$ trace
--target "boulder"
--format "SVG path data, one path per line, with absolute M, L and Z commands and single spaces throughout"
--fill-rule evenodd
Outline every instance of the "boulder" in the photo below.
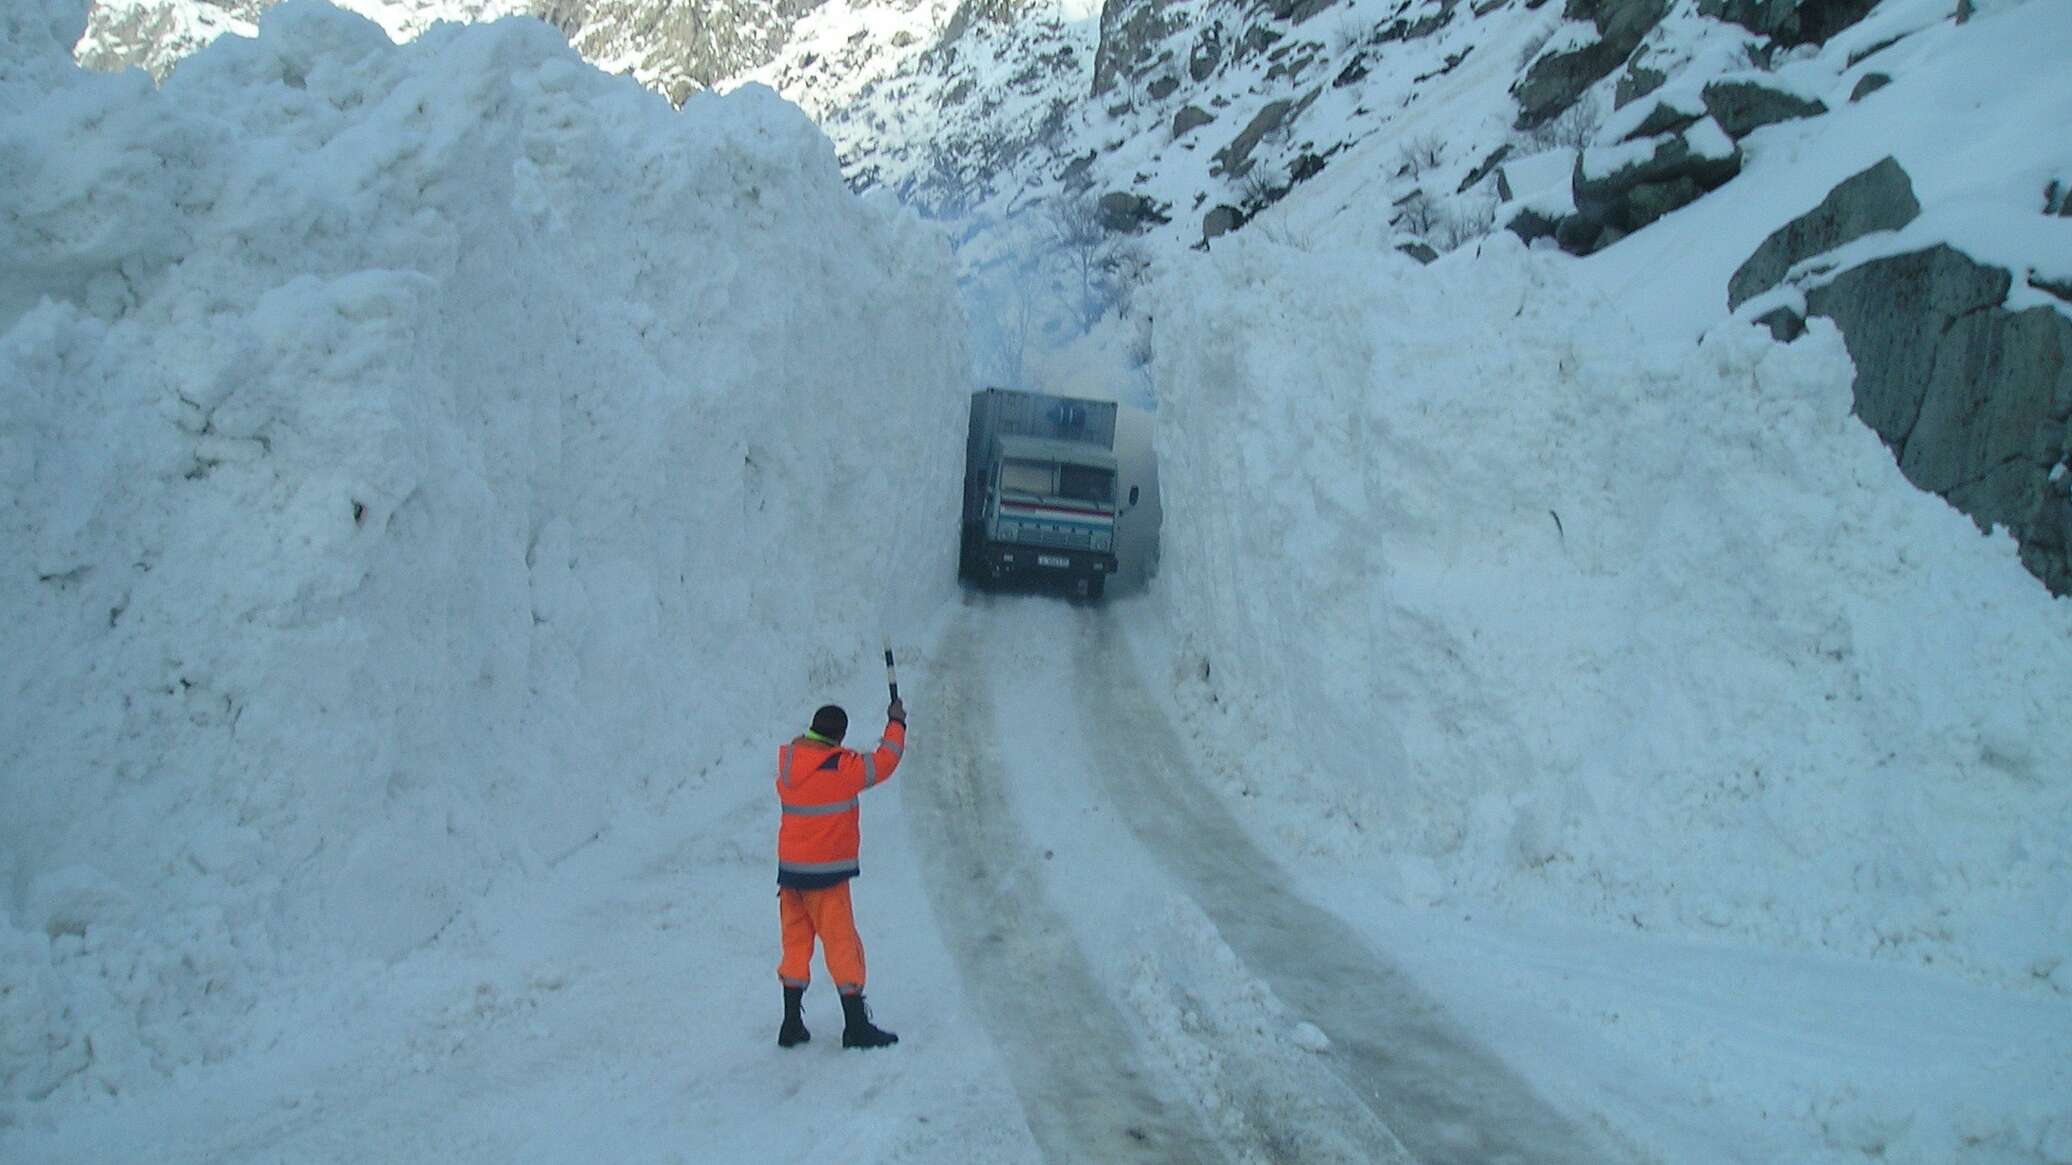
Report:
M 1739 173 L 1742 154 L 1717 123 L 1706 117 L 1679 133 L 1585 151 L 1559 150 L 1506 161 L 1496 170 L 1499 200 L 1516 205 L 1503 216 L 1504 225 L 1528 243 L 1550 235 L 1564 250 L 1580 255 L 1594 253 L 1726 183 Z
M 1755 323 L 1768 329 L 1777 341 L 1788 344 L 1802 336 L 1806 330 L 1804 319 L 1790 307 L 1778 307 L 1756 318 Z
M 1585 255 L 1609 246 L 1623 238 L 1627 232 L 1578 215 L 1572 215 L 1556 223 L 1553 239 L 1560 248 L 1572 254 Z
M 1584 91 L 1622 65 L 1667 13 L 1670 0 L 1570 0 L 1563 14 L 1570 20 L 1592 20 L 1599 32 L 1599 39 L 1575 49 L 1548 54 L 1535 60 L 1511 91 L 1521 107 L 1515 128 L 1528 131 L 1550 121 L 1575 103 Z
M 1702 15 L 1740 25 L 1785 47 L 1824 43 L 1836 33 L 1858 22 L 1874 8 L 1878 0 L 1700 0 L 1699 11 Z
M 1769 235 L 1729 280 L 1728 299 L 1730 310 L 1777 285 L 1795 264 L 1876 231 L 1897 230 L 1913 220 L 1921 210 L 1905 170 L 1891 156 L 1836 185 L 1818 206 Z
M 1634 112 L 1645 110 L 1639 121 L 1630 132 L 1619 134 L 1618 141 L 1630 141 L 1658 137 L 1664 134 L 1682 133 L 1707 114 L 1705 105 L 1699 102 L 1694 109 L 1679 101 L 1658 99 L 1641 106 L 1631 107 Z
M 1565 249 L 1587 254 L 1649 224 L 1726 183 L 1739 173 L 1742 154 L 1715 122 L 1705 118 L 1683 132 L 1622 146 L 1584 151 L 1576 164 L 1573 180 L 1577 224 L 1556 232 Z
M 1497 147 L 1467 174 L 1457 186 L 1456 193 L 1463 193 L 1488 178 L 1505 159 L 1510 156 L 1514 148 L 1512 144 L 1506 143 Z
M 1204 216 L 1203 225 L 1203 243 L 1238 229 L 1246 220 L 1245 215 L 1238 208 L 1227 205 L 1218 205 Z
M 1068 189 L 1082 189 L 1089 184 L 1088 177 L 1092 164 L 1099 155 L 1097 151 L 1090 150 L 1085 154 L 1072 159 L 1059 171 L 1058 182 Z
M 1239 43 L 1239 58 L 1264 54 L 1283 38 L 1284 33 L 1264 24 L 1254 24 L 1246 29 Z
M 1635 63 L 1629 66 L 1624 75 L 1616 82 L 1614 108 L 1622 108 L 1634 101 L 1658 90 L 1667 80 L 1666 72 Z
M 1542 238 L 1555 238 L 1558 244 L 1558 232 L 1562 221 L 1548 216 L 1535 208 L 1528 206 L 1519 209 L 1504 222 L 1504 228 L 1512 232 L 1528 245 Z
M 1427 265 L 1435 261 L 1439 257 L 1438 252 L 1426 243 L 1414 241 L 1397 245 L 1396 250 L 1414 259 L 1421 264 Z
M 1207 80 L 1221 63 L 1223 48 L 1219 25 L 1211 25 L 1202 32 L 1190 51 L 1188 66 L 1188 73 L 1191 80 L 1197 83 Z
M 1281 125 L 1293 107 L 1293 101 L 1282 99 L 1267 103 L 1229 144 L 1216 154 L 1211 173 L 1223 173 L 1241 176 L 1250 168 L 1250 153 L 1267 135 Z
M 1619 143 L 1682 132 L 1709 115 L 1700 91 L 1686 87 L 1662 89 L 1614 109 L 1596 128 L 1591 137 L 1596 142 Z
M 2072 594 L 2072 492 L 2064 483 L 2072 457 L 2072 319 L 2049 306 L 2009 311 L 2004 302 L 2013 279 L 2007 271 L 1978 263 L 1949 246 L 1870 261 L 1849 270 L 1807 294 L 1807 314 L 1828 316 L 1838 324 L 1856 368 L 1856 414 L 1890 446 L 1904 474 L 1920 488 L 1939 494 L 1985 529 L 2003 525 L 2020 541 L 2023 563 L 2056 594 Z
M 1569 0 L 1564 13 L 1571 20 L 1590 20 L 1608 41 L 1635 47 L 1660 23 L 1670 7 L 1668 0 Z M 1622 60 L 1634 50 L 1630 47 L 1621 54 Z
M 1190 104 L 1178 111 L 1173 118 L 1171 133 L 1174 139 L 1181 138 L 1195 129 L 1214 122 L 1215 118 L 1198 107 Z
M 1706 110 L 1732 138 L 1737 140 L 1763 126 L 1827 113 L 1827 107 L 1822 102 L 1793 95 L 1752 80 L 1714 81 L 1704 87 L 1703 99 Z
M 1843 330 L 1858 370 L 1856 395 L 1858 415 L 1895 448 L 1904 448 L 1920 415 L 1929 370 L 1935 366 L 1944 328 L 1961 317 L 2001 304 L 2012 284 L 2007 272 L 1977 265 L 1949 247 L 1942 246 L 1868 263 L 1846 272 L 1807 294 L 1807 314 L 1832 317 Z
M 1233 140 L 1215 155 L 1211 173 L 1243 176 L 1251 167 L 1250 154 L 1266 136 L 1297 116 L 1319 95 L 1314 92 L 1298 101 L 1282 99 L 1269 102 Z
M 1625 57 L 1616 47 L 1601 40 L 1575 49 L 1539 57 L 1510 91 L 1521 107 L 1514 128 L 1529 131 L 1553 120 L 1578 100 L 1582 93 L 1617 66 Z
M 1880 72 L 1869 72 L 1864 75 L 1852 89 L 1849 100 L 1854 103 L 1890 84 L 1892 78 L 1887 74 Z
M 1117 191 L 1103 195 L 1096 204 L 1096 214 L 1102 229 L 1109 233 L 1139 233 L 1153 225 L 1161 225 L 1170 221 L 1169 217 L 1162 213 L 1157 203 L 1151 198 L 1122 191 Z

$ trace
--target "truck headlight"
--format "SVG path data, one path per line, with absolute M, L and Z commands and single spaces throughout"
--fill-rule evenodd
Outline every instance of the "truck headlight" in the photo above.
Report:
M 1105 551 L 1110 549 L 1112 544 L 1112 536 L 1105 533 L 1095 533 L 1092 538 L 1092 550 Z
M 1019 524 L 1011 521 L 1002 521 L 997 525 L 998 539 L 1005 541 L 1010 541 L 1018 539 L 1020 533 Z

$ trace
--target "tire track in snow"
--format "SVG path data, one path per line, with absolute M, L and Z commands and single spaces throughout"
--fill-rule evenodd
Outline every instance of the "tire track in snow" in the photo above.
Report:
M 1423 1165 L 1599 1165 L 1631 1156 L 1562 1117 L 1492 1053 L 1476 1044 L 1400 969 L 1372 952 L 1346 922 L 1299 896 L 1278 864 L 1256 847 L 1220 799 L 1188 771 L 1195 758 L 1163 712 L 1147 695 L 1108 621 L 1116 616 L 1105 610 L 1087 613 L 1075 646 L 1075 689 L 1085 730 L 1113 762 L 1098 766 L 1112 804 L 1136 836 L 1208 915 L 1232 950 L 1286 1005 L 1321 1029 L 1333 1044 L 1329 1060 L 1341 1078 Z
M 969 994 L 998 1045 L 1035 1140 L 1049 1160 L 1060 1162 L 1214 1162 L 1226 1159 L 1216 1143 L 1192 1121 L 1186 1104 L 1168 1104 L 1154 1092 L 1124 1019 L 1099 984 L 1067 923 L 1043 899 L 1041 871 L 1003 789 L 1002 759 L 990 742 L 995 715 L 969 619 L 946 638 L 940 663 L 947 701 L 940 721 L 949 730 L 924 771 L 900 783 L 910 827 L 922 841 L 920 861 L 932 909 Z

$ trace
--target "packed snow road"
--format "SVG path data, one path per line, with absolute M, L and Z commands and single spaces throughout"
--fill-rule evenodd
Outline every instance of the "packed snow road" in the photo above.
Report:
M 1018 829 L 1003 780 L 1003 755 L 986 728 L 995 715 L 982 661 L 972 658 L 973 634 L 967 625 L 948 671 L 958 682 L 945 686 L 942 716 L 950 731 L 927 778 L 906 784 L 913 830 L 928 841 L 921 857 L 931 902 L 974 998 L 1008 1052 L 1005 1060 L 1034 1135 L 1049 1157 L 1060 1160 L 1214 1161 L 1221 1157 L 1206 1132 L 1154 1092 L 1117 1007 L 1106 995 L 1065 920 L 1043 894 L 1043 856 L 1031 848 Z
M 980 596 L 948 634 L 936 659 L 946 739 L 924 770 L 909 776 L 904 796 L 930 899 L 969 996 L 994 1037 L 1037 1142 L 1052 1160 L 1266 1161 L 1605 1162 L 1632 1156 L 1559 1115 L 1334 914 L 1303 897 L 1200 780 L 1190 779 L 1188 747 L 1135 674 L 1113 613 L 1032 596 Z

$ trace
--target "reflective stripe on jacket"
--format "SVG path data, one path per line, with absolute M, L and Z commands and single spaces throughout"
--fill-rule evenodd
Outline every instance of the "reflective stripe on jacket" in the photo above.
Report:
M 904 750 L 905 725 L 891 720 L 873 751 L 867 754 L 802 736 L 779 748 L 776 787 L 782 812 L 778 841 L 778 884 L 806 890 L 827 887 L 857 875 L 860 837 L 858 799 L 861 792 L 890 778 Z

